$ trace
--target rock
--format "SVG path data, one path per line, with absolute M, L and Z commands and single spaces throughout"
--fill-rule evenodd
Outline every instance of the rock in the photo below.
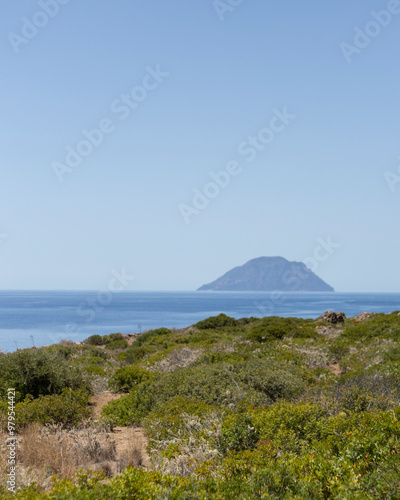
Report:
M 330 325 L 326 326 L 324 325 L 320 325 L 315 328 L 316 332 L 320 335 L 325 337 L 329 339 L 333 339 L 337 338 L 340 334 L 342 330 L 335 328 L 334 327 Z
M 356 323 L 363 321 L 369 318 L 375 314 L 373 313 L 369 313 L 365 312 L 363 313 L 358 315 L 353 318 Z
M 342 323 L 344 323 L 346 317 L 344 312 L 340 312 L 326 311 L 322 316 L 317 319 L 321 321 L 326 321 L 333 324 Z

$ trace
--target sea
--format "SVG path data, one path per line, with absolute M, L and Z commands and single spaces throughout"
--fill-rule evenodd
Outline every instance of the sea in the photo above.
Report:
M 351 293 L 329 292 L 325 293 L 293 292 L 218 292 L 214 291 L 178 292 L 124 292 L 118 293 L 91 291 L 0 291 L 0 349 L 4 352 L 11 352 L 22 348 L 37 347 L 57 343 L 62 340 L 81 341 L 94 334 L 103 335 L 113 333 L 142 333 L 147 330 L 161 327 L 174 328 L 184 328 L 208 317 L 224 313 L 234 318 L 274 316 L 310 318 L 317 318 L 327 310 L 342 311 L 349 317 L 365 312 L 388 313 L 400 309 L 400 293 Z

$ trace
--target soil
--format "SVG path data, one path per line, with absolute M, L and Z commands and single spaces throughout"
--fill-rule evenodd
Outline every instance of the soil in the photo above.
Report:
M 338 363 L 335 363 L 328 366 L 329 370 L 337 376 L 340 376 L 342 373 L 342 371 Z
M 140 427 L 114 427 L 112 431 L 106 432 L 103 439 L 114 441 L 116 449 L 117 461 L 123 457 L 132 453 L 132 449 L 135 448 L 141 458 L 138 464 L 143 467 L 148 467 L 150 463 L 150 459 L 147 450 L 148 441 L 143 429 Z M 106 391 L 96 395 L 91 398 L 91 404 L 93 407 L 93 416 L 95 420 L 99 420 L 101 415 L 101 409 L 112 400 L 118 399 L 123 395 Z

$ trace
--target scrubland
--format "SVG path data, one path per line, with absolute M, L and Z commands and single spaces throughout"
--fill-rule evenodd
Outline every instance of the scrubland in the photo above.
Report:
M 134 337 L 117 334 L 90 337 L 81 344 L 66 341 L 52 346 L 0 355 L 0 422 L 2 430 L 0 460 L 0 498 L 35 499 L 229 499 L 233 498 L 254 499 L 396 499 L 400 490 L 400 312 L 388 314 L 366 314 L 334 324 L 321 320 L 271 317 L 234 319 L 221 314 L 181 330 L 155 329 Z M 15 389 L 15 424 L 17 429 L 16 494 L 7 490 L 7 428 L 7 390 Z

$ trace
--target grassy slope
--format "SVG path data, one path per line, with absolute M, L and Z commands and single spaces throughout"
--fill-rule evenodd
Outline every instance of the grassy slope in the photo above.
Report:
M 88 339 L 93 345 L 57 345 L 38 350 L 49 354 L 48 363 L 71 368 L 69 387 L 80 380 L 82 384 L 99 392 L 108 386 L 124 395 L 102 410 L 103 425 L 144 426 L 149 439 L 149 450 L 153 460 L 152 471 L 128 469 L 106 484 L 84 475 L 77 480 L 62 479 L 49 494 L 32 491 L 20 494 L 19 498 L 224 498 L 235 496 L 241 498 L 396 498 L 400 483 L 398 456 L 400 385 L 400 315 L 396 313 L 349 320 L 344 324 L 331 325 L 326 322 L 292 318 L 234 319 L 221 315 L 185 329 L 172 331 L 162 328 L 144 333 L 133 343 L 120 336 Z M 44 399 L 63 394 L 62 382 L 46 368 L 47 375 L 55 378 L 52 392 L 47 382 L 42 384 L 44 393 L 34 395 L 33 402 L 23 394 L 24 382 L 20 390 L 21 427 L 34 420 L 43 422 L 60 419 L 60 413 L 51 409 L 57 402 Z M 18 375 L 7 366 L 17 361 L 15 355 L 0 356 L 3 367 L 2 387 L 18 384 Z M 75 402 L 82 410 L 82 418 L 86 417 L 87 401 L 80 395 Z M 36 359 L 35 364 L 24 380 L 41 370 Z M 33 407 L 41 395 L 40 406 L 47 408 L 44 414 Z M 63 423 L 76 428 L 77 422 L 73 419 Z

